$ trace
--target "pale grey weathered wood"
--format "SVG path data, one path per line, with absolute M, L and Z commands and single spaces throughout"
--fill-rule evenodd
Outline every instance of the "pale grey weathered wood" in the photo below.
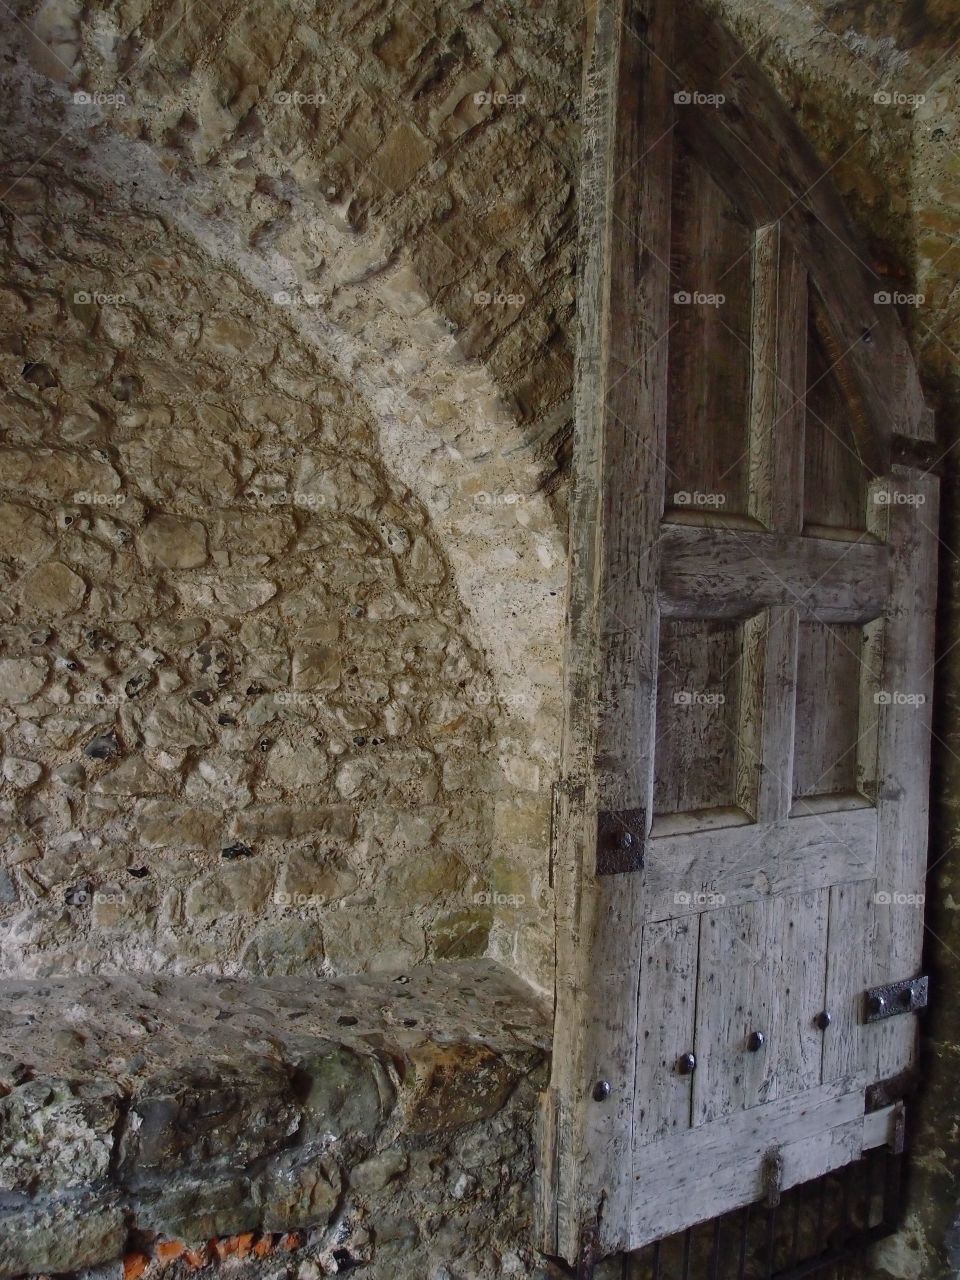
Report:
M 696 917 L 648 922 L 644 927 L 641 966 L 645 996 L 643 1017 L 640 1028 L 640 1051 L 635 1089 L 635 1137 L 639 1142 L 654 1139 L 673 1131 L 689 1129 L 692 1076 L 678 1072 L 677 1063 L 681 1055 L 692 1050 L 695 1040 L 696 995 L 699 923 Z
M 933 682 L 939 482 L 936 477 L 911 468 L 896 467 L 885 489 L 892 501 L 872 504 L 876 531 L 885 533 L 894 547 L 892 605 L 883 640 L 882 693 L 891 699 L 878 705 L 879 832 L 877 892 L 893 900 L 874 903 L 875 942 L 870 986 L 917 976 L 921 968 L 923 939 L 923 915 L 929 811 L 929 773 Z M 872 1079 L 888 1079 L 908 1069 L 916 1057 L 917 1020 L 907 1015 L 869 1026 L 867 1069 Z
M 873 540 L 853 543 L 817 538 L 797 538 L 789 535 L 665 524 L 659 538 L 663 569 L 660 585 L 661 606 L 665 616 L 736 617 L 766 606 L 786 604 L 797 609 L 800 615 L 832 622 L 865 621 L 883 612 L 889 595 L 891 553 L 889 548 Z
M 912 1061 L 912 1018 L 861 1028 L 856 1021 L 863 984 L 908 975 L 890 970 L 919 960 L 919 919 L 874 902 L 875 883 L 922 884 L 926 721 L 881 705 L 876 753 L 869 744 L 875 656 L 885 682 L 927 679 L 932 583 L 918 508 L 901 505 L 864 522 L 861 498 L 868 476 L 887 472 L 891 434 L 930 435 L 913 364 L 892 308 L 871 311 L 869 277 L 848 262 L 856 248 L 838 196 L 782 106 L 736 44 L 697 7 L 685 16 L 683 46 L 673 58 L 673 10 L 646 0 L 619 0 L 599 8 L 586 99 L 581 207 L 581 287 L 565 734 L 557 829 L 558 946 L 556 1052 L 543 1126 L 541 1237 L 547 1250 L 575 1260 L 584 1229 L 595 1228 L 599 1253 L 632 1247 L 758 1197 L 764 1157 L 782 1147 L 785 1186 L 856 1158 L 864 1143 L 862 1079 L 855 1086 L 844 1074 L 864 1063 L 868 1081 Z M 711 486 L 730 473 L 730 513 L 677 511 L 663 526 L 665 432 L 721 422 L 728 403 L 669 416 L 668 356 L 671 341 L 670 212 L 673 65 L 702 92 L 721 74 L 731 108 L 679 112 L 703 200 L 698 234 L 714 214 L 753 228 L 750 387 L 745 472 L 722 441 L 699 441 L 688 483 Z M 657 796 L 697 810 L 653 815 L 655 743 L 670 707 L 655 708 L 659 660 L 680 658 L 688 678 L 714 678 L 707 654 L 660 645 L 695 620 L 744 622 L 736 709 L 668 742 Z M 596 814 L 603 809 L 643 810 L 649 832 L 642 872 L 596 875 Z M 846 643 L 852 663 L 807 651 L 804 680 L 847 702 L 820 726 L 792 707 L 800 621 Z M 804 389 L 823 352 L 837 358 L 825 435 Z M 698 746 L 717 755 L 715 729 L 730 733 L 734 763 L 679 782 L 666 774 L 698 769 Z M 692 1084 L 670 1067 L 692 1030 L 699 1066 Z M 746 1059 L 744 1037 L 764 1018 L 771 1051 Z M 818 1006 L 836 1004 L 835 1024 L 820 1038 L 812 1032 Z M 687 347 L 723 327 L 686 317 Z M 854 771 L 839 775 L 835 753 L 850 746 Z M 753 948 L 757 963 L 730 961 L 733 946 Z M 808 497 L 804 523 L 803 472 L 825 490 Z M 819 337 L 806 352 L 808 303 Z M 817 209 L 813 220 L 796 196 L 799 185 Z M 833 448 L 842 427 L 853 451 Z
M 763 1158 L 772 1147 L 782 1150 L 785 1158 L 784 1189 L 856 1159 L 862 1151 L 864 1126 L 863 1082 L 849 1079 L 813 1089 L 796 1097 L 777 1100 L 647 1145 L 637 1151 L 634 1172 L 638 1187 L 629 1231 L 632 1249 L 761 1197 Z
M 651 920 L 701 913 L 716 905 L 740 905 L 777 895 L 801 893 L 834 885 L 875 879 L 877 861 L 877 812 L 868 807 L 787 819 L 775 824 L 746 824 L 666 836 L 653 836 L 646 851 L 644 914 Z
M 618 1250 L 625 1242 L 632 1188 L 623 1171 L 631 1157 L 638 1028 L 638 984 L 641 940 L 640 883 L 629 876 L 596 877 L 596 813 L 602 808 L 650 808 L 652 797 L 657 620 L 655 538 L 663 504 L 670 235 L 672 9 L 646 0 L 616 0 L 599 8 L 585 94 L 584 165 L 580 193 L 581 282 L 575 453 L 575 492 L 571 520 L 571 590 L 563 767 L 571 801 L 558 842 L 558 955 L 556 1045 L 552 1083 L 559 1102 L 559 1152 L 545 1156 L 554 1195 L 543 1203 L 542 1232 L 547 1250 L 574 1259 L 583 1229 L 599 1222 L 601 1251 Z M 610 1081 L 611 1094 L 601 1105 L 592 1100 L 597 1079 Z

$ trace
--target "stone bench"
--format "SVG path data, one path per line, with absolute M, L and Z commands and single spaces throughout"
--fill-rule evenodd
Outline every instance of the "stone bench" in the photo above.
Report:
M 127 1258 L 127 1279 L 170 1258 L 198 1267 L 231 1250 L 252 1259 L 282 1239 L 285 1246 L 311 1243 L 313 1275 L 363 1268 L 363 1275 L 427 1277 L 535 1274 L 531 1237 L 534 1109 L 546 1076 L 549 1016 L 514 977 L 484 961 L 333 980 L 279 978 L 251 981 L 212 977 L 70 977 L 0 983 L 0 1277 L 109 1268 Z

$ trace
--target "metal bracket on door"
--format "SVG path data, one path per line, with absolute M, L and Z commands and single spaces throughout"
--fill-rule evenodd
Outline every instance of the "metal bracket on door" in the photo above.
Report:
M 597 1260 L 598 1244 L 598 1234 L 596 1225 L 590 1225 L 582 1229 L 579 1240 L 579 1249 L 575 1275 L 577 1280 L 593 1280 Z
M 640 809 L 601 812 L 598 816 L 596 871 L 597 876 L 635 872 L 641 870 L 644 864 L 644 842 L 646 830 L 646 810 Z
M 929 980 L 926 975 L 916 978 L 873 988 L 866 992 L 864 998 L 864 1022 L 872 1023 L 905 1013 L 916 1013 L 928 1006 Z

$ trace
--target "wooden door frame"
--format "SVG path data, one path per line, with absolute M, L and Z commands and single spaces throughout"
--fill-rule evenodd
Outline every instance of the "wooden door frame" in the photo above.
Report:
M 667 296 L 662 275 L 670 256 L 669 180 L 676 109 L 663 110 L 675 87 L 717 92 L 727 67 L 754 78 L 756 118 L 703 119 L 702 147 L 736 170 L 737 154 L 749 152 L 767 169 L 770 120 L 791 143 L 786 181 L 755 181 L 745 172 L 731 179 L 756 225 L 781 223 L 810 260 L 811 284 L 823 283 L 827 322 L 840 349 L 850 351 L 851 397 L 862 409 L 853 425 L 865 464 L 875 475 L 889 472 L 893 442 L 933 440 L 932 418 L 925 409 L 915 366 L 893 308 L 874 309 L 870 271 L 849 261 L 856 239 L 838 196 L 786 107 L 724 29 L 700 10 L 683 18 L 684 49 L 673 52 L 673 7 L 648 0 L 606 0 L 598 9 L 585 72 L 579 242 L 578 335 L 561 771 L 554 802 L 553 861 L 557 908 L 556 1012 L 552 1080 L 541 1107 L 539 1235 L 543 1251 L 572 1261 L 594 1247 L 601 1255 L 624 1246 L 602 1223 L 626 1221 L 632 1184 L 632 1091 L 628 1085 L 609 1094 L 595 1064 L 605 1051 L 613 1075 L 629 1076 L 637 1033 L 636 1000 L 629 1001 L 629 975 L 639 971 L 640 921 L 630 913 L 637 896 L 617 892 L 622 875 L 597 875 L 597 815 L 601 809 L 633 811 L 649 807 L 641 777 L 605 775 L 602 763 L 652 736 L 648 684 L 655 677 L 636 650 L 637 680 L 615 690 L 604 687 L 604 650 L 618 639 L 604 633 L 604 594 L 625 563 L 631 590 L 618 641 L 627 646 L 648 617 L 650 648 L 655 651 L 657 613 L 645 614 L 657 568 L 652 532 L 660 518 L 663 486 L 638 494 L 631 486 L 636 453 L 664 440 L 666 405 L 657 371 L 666 358 Z M 891 372 L 893 391 L 876 388 L 869 369 L 879 360 Z M 620 1054 L 613 1036 L 598 1051 L 598 1019 L 621 1034 Z M 609 704 L 616 693 L 617 721 L 601 724 L 597 709 Z M 810 196 L 798 209 L 791 193 L 791 183 Z M 841 268 L 846 287 L 836 292 L 828 287 Z M 607 323 L 611 315 L 631 318 L 631 323 Z

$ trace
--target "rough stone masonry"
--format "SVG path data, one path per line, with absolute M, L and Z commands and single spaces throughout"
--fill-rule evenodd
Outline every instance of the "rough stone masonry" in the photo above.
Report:
M 0 522 L 0 966 L 10 982 L 16 1047 L 2 1064 L 1 1193 L 36 1215 L 36 1242 L 63 1247 L 46 1200 L 102 1181 L 113 1197 L 111 1250 L 183 1273 L 224 1260 L 239 1274 L 316 1276 L 350 1268 L 443 1280 L 538 1273 L 528 1241 L 532 1098 L 540 1068 L 509 1066 L 514 1092 L 486 1092 L 490 1115 L 415 1146 L 358 1124 L 332 1155 L 306 1118 L 299 1047 L 259 1025 L 250 1050 L 202 1039 L 237 1005 L 290 982 L 325 1000 L 319 979 L 368 969 L 387 1008 L 398 966 L 490 955 L 548 991 L 553 977 L 548 814 L 557 753 L 564 578 L 563 493 L 570 451 L 579 80 L 591 6 L 445 0 L 171 5 L 164 0 L 15 0 L 1 15 L 12 59 L 2 64 Z M 948 434 L 957 410 L 957 79 L 949 5 L 718 0 L 716 7 L 770 72 L 827 161 L 884 273 L 928 302 L 905 317 Z M 157 1084 L 149 1116 L 195 1115 L 212 1101 L 255 1132 L 222 1211 L 204 1224 L 216 1244 L 120 1233 L 164 1167 L 160 1139 L 146 1155 L 130 1129 L 148 1077 Z M 887 1273 L 906 1279 L 951 1275 L 960 1152 L 954 1139 L 955 971 L 945 962 L 931 1057 L 937 1062 L 907 1230 L 881 1260 Z M 235 1076 L 183 1075 L 165 1083 L 128 1046 L 167 1040 L 157 1000 L 190 978 L 198 1046 L 235 1056 Z M 934 930 L 952 946 L 956 766 L 944 747 Z M 359 1080 L 367 1069 L 402 1093 L 394 1036 L 377 1022 L 359 1060 L 336 1013 L 316 1034 Z M 316 1190 L 310 1240 L 291 1238 L 298 1198 L 275 1188 L 309 1151 Z M 130 1041 L 90 1067 L 97 1086 L 73 1075 L 118 1007 Z M 224 1167 L 224 1152 L 202 1138 L 178 1151 L 178 1178 Z M 370 1196 L 361 1227 L 332 1247 L 326 1232 L 352 1196 Z M 275 1218 L 230 1219 L 229 1198 L 252 1187 Z M 924 96 L 916 111 L 876 103 L 877 88 Z M 949 581 L 944 651 L 958 633 Z M 955 737 L 956 707 L 946 700 L 941 737 Z

